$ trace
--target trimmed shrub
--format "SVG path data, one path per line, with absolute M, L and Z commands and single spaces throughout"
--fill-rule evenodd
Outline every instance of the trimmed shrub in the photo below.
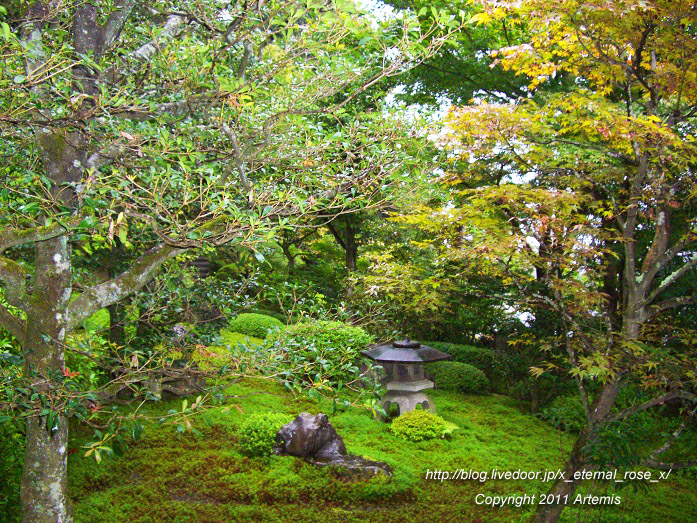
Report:
M 578 394 L 573 396 L 560 396 L 553 400 L 550 405 L 542 410 L 539 414 L 540 418 L 547 421 L 558 429 L 566 432 L 579 433 L 586 425 L 586 418 L 582 400 Z
M 275 442 L 275 436 L 282 426 L 291 420 L 287 414 L 271 413 L 254 414 L 247 418 L 240 428 L 238 434 L 239 435 L 238 444 L 240 451 L 244 454 L 251 457 L 266 456 L 270 455 Z
M 229 322 L 229 330 L 249 336 L 262 339 L 266 338 L 270 330 L 280 330 L 284 328 L 284 324 L 276 318 L 262 314 L 250 313 L 242 313 Z
M 437 438 L 443 438 L 450 434 L 454 427 L 439 416 L 425 410 L 414 410 L 405 413 L 394 420 L 390 426 L 390 431 L 401 438 L 411 441 L 416 442 Z
M 300 323 L 287 327 L 283 333 L 274 333 L 270 339 L 293 339 L 303 341 L 308 345 L 312 344 L 318 349 L 331 349 L 343 351 L 359 351 L 365 349 L 373 340 L 372 336 L 367 333 L 360 327 L 355 327 L 341 322 L 327 321 L 319 321 L 310 323 Z
M 488 391 L 489 381 L 485 374 L 479 369 L 471 365 L 458 362 L 449 361 L 433 362 L 427 365 L 427 371 L 433 378 L 436 385 L 439 389 L 455 391 L 467 393 L 484 393 Z
M 361 328 L 339 322 L 320 321 L 312 323 L 301 323 L 289 326 L 282 332 L 273 332 L 267 339 L 267 345 L 283 355 L 283 361 L 287 371 L 280 372 L 287 385 L 305 383 L 313 383 L 317 386 L 334 386 L 340 383 L 350 383 L 357 379 L 360 373 L 361 351 L 367 347 L 374 339 Z
M 453 361 L 471 365 L 482 371 L 489 377 L 493 376 L 496 372 L 496 354 L 493 350 L 479 347 L 442 342 L 427 342 L 424 344 L 445 352 L 451 355 Z

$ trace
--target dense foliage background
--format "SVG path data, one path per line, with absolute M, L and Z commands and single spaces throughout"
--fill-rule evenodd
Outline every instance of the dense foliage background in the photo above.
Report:
M 9 521 L 98 521 L 88 496 L 127 471 L 134 479 L 161 465 L 152 455 L 141 472 L 129 459 L 169 431 L 200 452 L 201 439 L 247 441 L 225 459 L 243 468 L 271 466 L 297 502 L 411 504 L 421 492 L 416 467 L 398 464 L 411 452 L 431 451 L 442 467 L 455 466 L 444 445 L 458 446 L 458 460 L 501 448 L 472 442 L 502 437 L 497 422 L 522 435 L 511 445 L 528 458 L 535 455 L 524 434 L 552 443 L 558 431 L 560 457 L 544 454 L 544 462 L 571 475 L 584 467 L 686 471 L 674 483 L 686 499 L 697 495 L 689 480 L 697 462 L 695 304 L 697 297 L 697 138 L 697 9 L 687 0 L 606 2 L 601 0 L 378 2 L 358 5 L 348 0 L 221 2 L 12 0 L 0 9 L 0 399 L 0 518 Z M 323 498 L 307 469 L 287 470 L 268 453 L 273 434 L 297 407 L 328 411 L 348 434 L 370 434 L 407 447 L 390 451 L 357 438 L 360 450 L 394 462 L 394 483 L 347 487 L 330 482 L 338 498 Z M 443 419 L 418 412 L 381 429 L 381 370 L 360 356 L 370 344 L 407 336 L 449 353 L 453 360 L 429 365 Z M 558 521 L 565 506 L 560 504 L 484 516 Z M 250 508 L 231 508 L 236 518 L 274 500 L 272 492 L 237 486 Z M 561 497 L 591 488 L 575 480 L 534 487 Z M 629 520 L 632 503 L 611 514 L 589 512 L 597 521 Z M 71 456 L 96 460 L 117 456 L 103 474 Z M 267 404 L 248 399 L 256 394 L 276 397 Z M 211 489 L 222 479 L 214 474 L 206 479 Z M 94 503 L 113 503 L 112 492 Z M 417 502 L 413 516 L 425 522 Z M 471 425 L 464 411 L 477 413 Z

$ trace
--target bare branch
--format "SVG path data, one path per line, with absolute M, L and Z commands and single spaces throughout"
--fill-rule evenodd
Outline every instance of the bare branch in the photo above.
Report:
M 665 311 L 676 307 L 693 304 L 697 302 L 697 297 L 691 296 L 684 296 L 680 297 L 677 297 L 662 301 L 655 305 L 649 307 L 649 311 L 647 315 L 647 321 Z
M 697 466 L 697 460 L 693 460 L 684 462 L 674 462 L 670 463 L 660 462 L 652 458 L 648 458 L 643 460 L 641 464 L 647 466 L 662 470 L 678 470 Z
M 655 459 L 657 455 L 659 455 L 665 452 L 670 449 L 671 445 L 678 439 L 684 430 L 687 426 L 687 421 L 695 416 L 696 411 L 697 413 L 697 408 L 690 411 L 688 416 L 666 441 L 661 447 L 650 453 L 650 459 Z
M 665 250 L 662 255 L 658 257 L 652 266 L 647 266 L 641 276 L 643 282 L 651 282 L 657 273 L 668 263 L 677 256 L 680 252 L 684 250 L 690 242 L 688 238 L 683 238 L 683 239 L 674 244 L 671 248 Z
M 344 250 L 348 250 L 345 242 L 339 233 L 334 226 L 331 220 L 326 225 L 331 233 L 339 244 Z
M 103 32 L 103 47 L 105 50 L 115 42 L 120 34 L 137 1 L 138 0 L 120 0 L 115 3 L 115 9 L 109 17 L 104 25 Z
M 244 52 L 237 71 L 237 78 L 244 79 L 247 68 L 250 62 L 253 53 L 252 46 L 249 42 L 245 41 L 243 44 Z
M 186 21 L 186 17 L 176 14 L 168 17 L 162 30 L 159 36 L 159 40 L 167 40 L 178 36 L 183 29 L 183 25 Z M 144 45 L 131 53 L 130 57 L 141 61 L 145 61 L 151 58 L 158 50 L 158 43 L 155 41 Z
M 649 304 L 674 283 L 694 267 L 697 266 L 697 253 L 694 253 L 690 259 L 679 269 L 675 271 L 665 278 L 654 291 L 653 290 L 643 303 L 645 304 Z
M 122 157 L 126 151 L 126 147 L 120 143 L 115 143 L 99 151 L 95 152 L 88 157 L 86 161 L 86 169 L 97 169 L 115 159 Z
M 241 150 L 235 131 L 227 125 L 223 124 L 222 128 L 225 133 L 230 139 L 233 146 L 234 158 L 234 165 L 237 169 L 240 181 L 245 189 L 246 192 L 251 192 L 252 186 L 246 176 L 245 160 L 246 152 Z M 229 172 L 229 170 L 222 174 L 220 181 L 221 185 L 226 182 Z

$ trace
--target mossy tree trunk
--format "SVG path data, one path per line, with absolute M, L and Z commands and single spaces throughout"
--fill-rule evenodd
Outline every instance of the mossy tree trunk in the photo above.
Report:
M 60 373 L 64 366 L 64 343 L 66 331 L 66 309 L 71 293 L 70 249 L 66 235 L 36 243 L 36 270 L 32 295 L 28 297 L 31 305 L 27 309 L 27 318 L 24 342 L 24 373 L 39 394 L 50 394 L 55 378 L 51 374 Z M 71 521 L 66 492 L 68 421 L 61 415 L 50 427 L 46 417 L 29 417 L 26 426 L 26 445 L 21 486 L 21 511 L 23 523 L 66 522 Z
M 65 340 L 68 333 L 81 325 L 82 321 L 101 308 L 107 307 L 141 288 L 154 274 L 161 264 L 182 251 L 165 245 L 159 245 L 138 258 L 127 271 L 110 280 L 85 290 L 80 297 L 71 302 L 72 286 L 72 261 L 68 231 L 59 227 L 46 232 L 47 228 L 39 228 L 34 231 L 35 249 L 33 284 L 30 289 L 25 288 L 29 274 L 17 264 L 0 255 L 0 278 L 5 284 L 5 293 L 9 303 L 25 312 L 27 320 L 22 320 L 0 305 L 0 323 L 17 337 L 22 347 L 25 377 L 38 394 L 48 396 L 59 387 L 65 367 Z M 23 523 L 65 523 L 71 521 L 66 491 L 68 426 L 66 418 L 57 412 L 57 417 L 49 423 L 48 416 L 27 418 L 25 459 L 21 484 L 21 510 Z M 8 243 L 16 243 L 9 231 L 4 231 L 5 245 L 0 244 L 0 253 Z M 21 240 L 24 244 L 33 238 L 23 236 Z
M 23 230 L 4 229 L 0 237 L 0 253 L 15 245 L 34 243 L 35 249 L 33 283 L 27 286 L 31 275 L 24 267 L 8 258 L 0 256 L 0 276 L 8 303 L 24 311 L 27 320 L 21 319 L 0 305 L 0 323 L 18 338 L 24 357 L 24 374 L 38 394 L 48 396 L 59 387 L 64 368 L 66 334 L 80 326 L 85 319 L 101 308 L 110 306 L 139 289 L 150 280 L 161 264 L 183 250 L 161 244 L 148 251 L 132 263 L 128 269 L 112 279 L 86 289 L 80 297 L 71 302 L 72 286 L 72 261 L 69 229 L 57 222 L 49 226 Z M 49 425 L 48 416 L 26 418 L 26 448 L 20 492 L 22 523 L 66 523 L 72 521 L 67 496 L 67 459 L 68 425 L 65 417 L 58 413 Z M 70 208 L 74 197 L 70 183 L 80 179 L 79 163 L 84 154 L 75 146 L 79 138 L 69 140 L 58 132 L 44 132 L 39 141 L 45 174 L 52 182 L 52 196 L 56 204 Z

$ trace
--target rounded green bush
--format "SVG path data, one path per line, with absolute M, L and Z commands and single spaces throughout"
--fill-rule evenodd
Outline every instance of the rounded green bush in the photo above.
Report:
M 365 349 L 374 339 L 360 327 L 356 327 L 340 322 L 326 321 L 300 323 L 289 326 L 281 333 L 274 333 L 270 339 L 294 339 L 303 342 L 308 345 L 313 345 L 317 349 L 332 349 L 340 351 L 359 351 Z
M 284 324 L 276 318 L 262 314 L 250 313 L 244 313 L 239 315 L 229 322 L 229 330 L 250 336 L 263 339 L 266 338 L 270 330 L 280 330 L 284 328 Z
M 390 431 L 396 435 L 410 441 L 417 442 L 437 438 L 444 438 L 447 431 L 447 426 L 445 421 L 439 416 L 425 410 L 413 410 L 405 413 L 394 420 L 390 426 Z
M 255 314 L 259 314 L 272 317 L 279 320 L 285 325 L 287 322 L 287 317 L 282 313 L 273 310 L 257 308 L 252 309 L 247 309 L 244 313 Z
M 427 367 L 427 372 L 431 374 L 436 385 L 439 389 L 469 393 L 484 393 L 488 391 L 489 385 L 489 381 L 485 374 L 479 369 L 471 365 L 458 362 L 446 361 L 430 363 Z
M 247 418 L 240 428 L 238 434 L 238 445 L 241 452 L 246 455 L 251 457 L 264 456 L 270 455 L 274 445 L 276 433 L 282 426 L 290 421 L 288 414 L 273 413 L 268 413 L 254 414 Z
M 491 376 L 496 370 L 497 364 L 495 351 L 486 348 L 442 342 L 427 342 L 424 344 L 445 352 L 451 355 L 453 361 L 471 365 L 483 371 L 487 376 Z
M 346 383 L 355 379 L 360 371 L 361 353 L 374 339 L 361 328 L 339 322 L 319 321 L 311 323 L 301 323 L 289 326 L 282 332 L 272 333 L 266 341 L 283 350 L 286 363 L 293 369 L 300 369 L 306 376 L 300 378 L 306 381 L 326 381 L 335 385 L 340 381 Z

